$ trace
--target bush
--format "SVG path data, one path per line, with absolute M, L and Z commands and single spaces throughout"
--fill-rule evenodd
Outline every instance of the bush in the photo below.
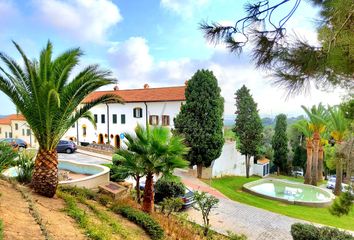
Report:
M 119 205 L 115 204 L 117 205 L 113 205 L 111 209 L 116 213 L 120 214 L 125 217 L 134 222 L 140 226 L 150 235 L 153 240 L 159 240 L 164 238 L 164 232 L 161 226 L 149 215 L 148 214 L 141 211 L 133 208 L 129 206 L 123 206 Z
M 7 143 L 1 142 L 0 143 L 0 172 L 1 172 L 5 169 L 13 165 L 14 164 L 14 160 L 18 155 L 17 151 L 13 149 L 13 147 Z
M 127 172 L 122 169 L 120 165 L 121 165 L 123 158 L 119 155 L 118 154 L 114 154 L 112 157 L 112 164 L 102 164 L 105 166 L 110 168 L 110 181 L 117 182 L 124 182 L 125 180 L 129 175 Z
M 155 187 L 155 201 L 158 203 L 162 201 L 166 198 L 175 198 L 184 194 L 185 192 L 185 188 L 184 184 L 175 180 L 160 179 L 156 182 Z
M 247 240 L 247 238 L 244 234 L 240 235 L 234 233 L 230 231 L 226 232 L 228 233 L 228 236 L 230 240 Z
M 183 204 L 183 202 L 181 198 L 166 198 L 160 203 L 161 207 L 161 212 L 166 214 L 168 217 L 173 212 L 177 212 L 182 208 Z
M 63 192 L 71 195 L 76 197 L 80 197 L 80 196 L 90 200 L 95 199 L 95 198 L 97 194 L 91 190 L 86 188 L 82 188 L 69 186 L 61 186 L 60 185 L 59 190 Z
M 112 198 L 110 196 L 102 194 L 100 194 L 99 196 L 98 194 L 97 200 L 101 205 L 106 206 L 111 202 L 112 202 Z
M 16 165 L 18 168 L 19 169 L 17 179 L 19 182 L 26 183 L 30 183 L 32 179 L 32 174 L 34 169 L 35 163 L 34 161 L 35 153 L 30 151 L 25 150 L 19 155 L 19 159 L 16 161 Z
M 293 240 L 354 240 L 354 237 L 349 234 L 346 233 L 335 228 L 325 227 L 318 227 L 308 224 L 307 224 L 296 223 L 291 226 L 291 234 L 293 238 Z

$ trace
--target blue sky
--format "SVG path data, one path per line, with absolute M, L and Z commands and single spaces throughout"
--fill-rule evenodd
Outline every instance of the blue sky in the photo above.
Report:
M 275 115 L 282 112 L 291 116 L 301 114 L 301 103 L 308 106 L 321 102 L 325 104 L 338 104 L 343 90 L 337 89 L 327 92 L 322 92 L 312 87 L 310 93 L 286 99 L 286 91 L 273 86 L 268 72 L 256 70 L 247 55 L 247 51 L 239 57 L 229 52 L 222 45 L 216 46 L 207 43 L 197 25 L 203 20 L 231 23 L 244 15 L 243 8 L 246 0 L 138 0 L 134 1 L 122 0 L 73 0 L 69 1 L 49 0 L 0 0 L 0 50 L 20 60 L 10 40 L 17 41 L 31 58 L 36 58 L 48 39 L 52 41 L 55 47 L 54 52 L 58 53 L 73 47 L 81 47 L 85 54 L 78 69 L 88 64 L 99 63 L 105 68 L 111 69 L 118 80 L 120 88 L 141 88 L 146 82 L 152 87 L 182 85 L 198 68 L 207 68 L 212 70 L 218 79 L 225 102 L 225 115 L 234 113 L 234 92 L 244 84 L 249 87 L 258 105 L 261 115 Z M 318 44 L 315 31 L 316 9 L 302 1 L 300 7 L 287 26 L 288 31 L 301 37 L 314 44 Z M 16 108 L 4 94 L 0 92 L 0 115 L 14 113 Z M 288 6 L 284 6 L 280 11 L 285 11 Z

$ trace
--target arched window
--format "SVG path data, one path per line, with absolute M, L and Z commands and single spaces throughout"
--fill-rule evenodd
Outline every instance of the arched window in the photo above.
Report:
M 142 118 L 142 108 L 138 107 L 133 109 L 133 114 L 134 118 Z

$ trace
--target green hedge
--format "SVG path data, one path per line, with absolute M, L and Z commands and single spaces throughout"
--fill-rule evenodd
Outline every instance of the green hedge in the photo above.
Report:
M 325 227 L 317 227 L 313 225 L 307 224 L 296 223 L 291 226 L 291 234 L 293 238 L 293 240 L 354 240 L 353 236 L 345 232 L 339 230 L 335 228 Z
M 161 226 L 149 215 L 143 212 L 128 206 L 113 205 L 111 209 L 116 213 L 120 214 L 125 217 L 134 222 L 140 226 L 150 235 L 153 240 L 159 240 L 164 238 L 164 232 Z

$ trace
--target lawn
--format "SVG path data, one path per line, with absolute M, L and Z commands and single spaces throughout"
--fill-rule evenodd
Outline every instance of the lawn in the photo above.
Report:
M 224 178 L 212 179 L 212 187 L 217 189 L 232 200 L 247 204 L 274 212 L 291 217 L 336 227 L 350 230 L 354 231 L 354 209 L 349 216 L 337 217 L 333 216 L 329 213 L 328 208 L 317 208 L 302 206 L 295 205 L 291 205 L 284 203 L 259 197 L 242 191 L 242 185 L 249 182 L 259 179 L 258 177 L 252 177 L 248 178 L 242 177 L 222 177 Z M 205 182 L 209 185 L 209 180 Z

